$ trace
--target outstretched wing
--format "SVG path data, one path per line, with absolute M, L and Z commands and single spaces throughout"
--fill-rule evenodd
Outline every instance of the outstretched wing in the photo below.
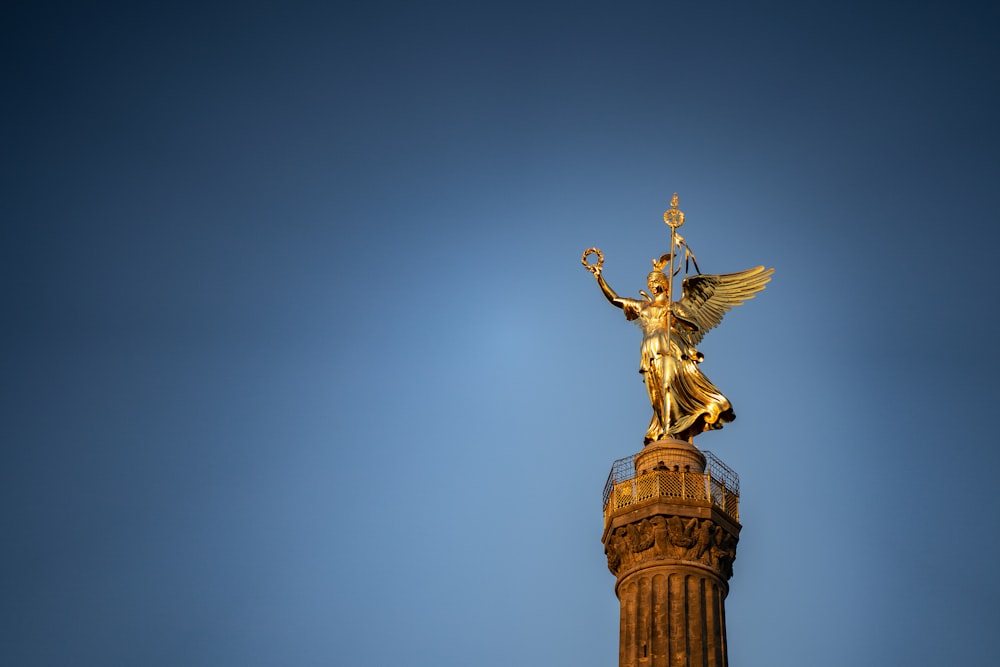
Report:
M 682 299 L 677 303 L 678 315 L 696 325 L 697 329 L 689 333 L 691 344 L 696 345 L 702 340 L 707 332 L 719 325 L 726 313 L 732 308 L 741 304 L 763 290 L 770 279 L 774 269 L 760 266 L 742 272 L 719 275 L 698 275 L 684 279 Z

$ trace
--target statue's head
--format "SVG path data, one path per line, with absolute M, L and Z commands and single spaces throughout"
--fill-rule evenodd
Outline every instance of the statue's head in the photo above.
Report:
M 650 291 L 654 296 L 667 293 L 669 282 L 667 276 L 661 271 L 657 270 L 649 273 L 647 277 L 647 284 Z

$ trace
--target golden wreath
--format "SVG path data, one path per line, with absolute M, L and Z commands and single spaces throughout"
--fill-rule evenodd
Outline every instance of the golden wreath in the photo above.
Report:
M 586 249 L 581 258 L 581 262 L 586 269 L 596 275 L 598 271 L 602 269 L 604 259 L 603 254 L 599 248 L 593 247 Z M 591 254 L 596 254 L 598 258 L 596 264 L 592 264 L 588 263 L 587 259 Z

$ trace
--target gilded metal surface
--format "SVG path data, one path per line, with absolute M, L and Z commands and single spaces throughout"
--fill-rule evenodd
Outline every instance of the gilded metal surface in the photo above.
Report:
M 604 258 L 600 249 L 592 247 L 585 250 L 581 258 L 581 262 L 592 274 L 602 270 Z M 590 263 L 587 258 L 591 255 L 596 255 L 597 259 L 596 263 Z
M 763 290 L 774 270 L 760 266 L 736 273 L 717 275 L 699 274 L 688 277 L 687 272 L 695 257 L 686 242 L 676 231 L 684 222 L 684 214 L 677 209 L 676 193 L 664 218 L 671 230 L 670 251 L 653 261 L 654 270 L 646 277 L 650 294 L 640 291 L 642 300 L 620 297 L 603 278 L 603 255 L 596 247 L 586 250 L 581 261 L 594 276 L 602 292 L 611 304 L 623 310 L 626 318 L 639 326 L 643 333 L 639 371 L 643 377 L 653 414 L 644 439 L 645 443 L 672 438 L 690 441 L 704 431 L 721 428 L 736 417 L 730 402 L 699 369 L 705 356 L 696 348 L 707 332 L 719 325 L 726 313 Z M 682 297 L 678 302 L 673 300 L 673 278 L 681 269 L 677 249 L 683 250 L 684 278 L 682 282 Z M 587 257 L 593 253 L 599 257 L 595 264 L 588 263 Z
M 678 205 L 679 201 L 677 193 L 674 194 L 671 200 L 671 208 L 664 213 L 664 222 L 673 229 L 676 229 L 684 224 L 684 213 L 678 209 Z

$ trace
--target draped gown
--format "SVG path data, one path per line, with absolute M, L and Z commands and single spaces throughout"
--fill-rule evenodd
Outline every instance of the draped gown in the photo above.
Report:
M 678 315 L 675 303 L 669 329 L 667 320 L 669 304 L 664 301 L 645 301 L 619 298 L 626 318 L 635 322 L 643 332 L 639 371 L 642 375 L 653 410 L 653 414 L 644 439 L 646 443 L 665 438 L 687 439 L 707 430 L 722 428 L 723 424 L 734 420 L 735 415 L 730 402 L 700 370 L 699 365 L 704 356 L 691 344 L 692 333 L 697 331 L 697 324 Z

